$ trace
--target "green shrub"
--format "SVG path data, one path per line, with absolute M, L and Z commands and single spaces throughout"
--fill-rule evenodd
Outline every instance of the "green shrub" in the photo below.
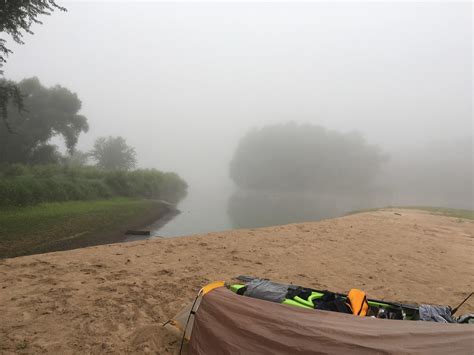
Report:
M 19 177 L 14 180 L 7 181 L 5 185 L 5 191 L 0 195 L 6 195 L 6 201 L 8 201 L 8 204 L 12 204 L 18 206 L 24 206 L 33 204 L 41 202 L 41 194 L 37 184 L 35 183 L 33 179 L 26 177 Z
M 61 166 L 59 165 L 49 164 L 47 165 L 36 165 L 29 167 L 28 172 L 31 175 L 38 178 L 48 178 L 59 175 L 61 172 Z
M 28 166 L 18 165 L 5 165 L 0 168 L 2 172 L 0 176 L 0 206 L 20 206 L 31 205 L 43 202 L 102 199 L 118 196 L 154 199 L 161 199 L 175 204 L 186 195 L 187 184 L 175 173 L 166 173 L 153 169 L 144 169 L 132 171 L 106 171 L 91 167 L 69 166 L 49 164 L 49 165 Z
M 122 196 L 131 196 L 132 189 L 128 175 L 127 171 L 120 171 L 110 171 L 106 173 L 105 182 L 108 185 L 115 195 Z
M 25 166 L 20 164 L 10 164 L 12 165 L 5 166 L 3 171 L 3 175 L 6 177 L 14 177 L 18 176 L 25 175 L 27 170 Z
M 67 191 L 62 183 L 61 178 L 57 177 L 52 178 L 43 180 L 43 184 L 42 184 L 44 191 L 47 195 L 45 202 L 63 201 L 67 201 L 68 199 Z

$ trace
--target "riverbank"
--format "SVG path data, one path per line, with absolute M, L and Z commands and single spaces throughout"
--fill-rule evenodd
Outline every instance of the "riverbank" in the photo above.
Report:
M 175 354 L 179 348 L 179 340 L 167 333 L 161 325 L 191 301 L 201 286 L 213 280 L 228 280 L 240 274 L 257 276 L 310 287 L 345 292 L 352 288 L 361 288 L 372 298 L 404 302 L 456 305 L 471 292 L 474 284 L 474 242 L 474 220 L 438 215 L 425 211 L 401 209 L 385 209 L 315 222 L 285 225 L 256 229 L 235 230 L 188 237 L 158 239 L 98 246 L 82 249 L 0 260 L 0 315 L 0 353 L 146 353 Z M 474 312 L 474 298 L 460 308 L 458 314 Z
M 128 229 L 140 229 L 176 210 L 168 204 L 153 200 L 122 198 L 114 198 L 105 200 L 75 201 L 48 203 L 25 207 L 7 207 L 0 209 L 0 258 L 10 257 L 86 247 L 94 245 L 114 243 L 124 241 L 126 237 L 124 233 Z

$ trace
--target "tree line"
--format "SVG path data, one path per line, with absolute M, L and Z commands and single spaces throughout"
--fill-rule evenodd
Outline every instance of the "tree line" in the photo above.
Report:
M 120 137 L 99 137 L 96 141 L 92 150 L 85 153 L 76 151 L 75 148 L 80 134 L 88 131 L 89 127 L 86 117 L 79 114 L 82 104 L 77 95 L 66 88 L 58 85 L 50 88 L 43 87 L 38 78 L 29 78 L 15 84 L 22 93 L 24 109 L 20 112 L 14 104 L 10 104 L 7 109 L 9 126 L 0 125 L 0 163 L 41 164 L 53 164 L 67 161 L 76 157 L 76 163 L 80 162 L 77 158 L 81 157 L 83 164 L 87 163 L 87 158 L 92 158 L 98 167 L 106 169 L 130 169 L 136 166 L 136 153 L 133 147 L 128 146 L 124 138 Z M 61 154 L 56 146 L 50 143 L 51 138 L 55 136 L 61 136 L 64 140 L 67 151 L 66 155 Z
M 135 167 L 137 162 L 135 149 L 127 144 L 123 137 L 98 137 L 90 151 L 82 152 L 75 149 L 80 135 L 87 132 L 89 128 L 87 118 L 80 114 L 81 102 L 76 94 L 64 87 L 58 85 L 48 88 L 44 87 L 37 78 L 29 78 L 15 84 L 22 93 L 24 109 L 20 111 L 13 102 L 8 105 L 8 125 L 0 125 L 0 206 L 24 206 L 43 202 L 98 199 L 120 196 L 161 199 L 175 204 L 186 195 L 187 184 L 176 173 L 167 173 L 154 169 L 142 169 L 131 171 Z M 61 153 L 56 145 L 51 143 L 51 138 L 61 136 L 65 141 L 66 153 Z
M 187 185 L 176 173 L 167 173 L 152 169 L 130 170 L 134 168 L 137 162 L 135 149 L 127 144 L 123 137 L 98 137 L 91 151 L 85 152 L 77 151 L 76 147 L 80 134 L 88 132 L 89 127 L 87 118 L 80 114 L 81 102 L 76 94 L 66 88 L 59 85 L 48 88 L 43 86 L 37 78 L 25 79 L 18 83 L 4 78 L 3 66 L 12 52 L 5 38 L 0 39 L 0 206 L 22 206 L 43 202 L 105 198 L 115 196 L 130 196 L 162 199 L 175 203 L 185 196 Z M 42 24 L 40 17 L 51 15 L 55 10 L 68 11 L 53 0 L 28 0 L 26 1 L 3 1 L 0 5 L 0 32 L 9 35 L 16 44 L 24 44 L 23 37 L 25 33 L 32 34 L 31 25 Z M 51 143 L 51 138 L 61 136 L 64 140 L 67 152 L 61 153 L 56 145 Z M 88 163 L 91 159 L 96 162 L 94 167 Z
M 362 192 L 370 188 L 382 164 L 388 158 L 381 151 L 379 147 L 370 144 L 357 132 L 343 133 L 327 129 L 321 126 L 289 122 L 282 124 L 269 125 L 251 131 L 241 139 L 231 162 L 230 167 L 230 176 L 238 187 L 245 190 L 330 193 Z

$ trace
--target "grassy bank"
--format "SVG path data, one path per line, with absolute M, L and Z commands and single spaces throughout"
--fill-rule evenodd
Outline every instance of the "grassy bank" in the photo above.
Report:
M 440 207 L 417 206 L 404 206 L 399 208 L 407 209 L 411 209 L 424 210 L 434 214 L 437 214 L 449 217 L 461 218 L 466 219 L 474 220 L 474 211 L 472 210 L 460 209 L 456 209 Z
M 152 222 L 170 211 L 169 207 L 157 201 L 127 198 L 114 198 L 106 200 L 76 201 L 42 203 L 34 206 L 20 207 L 8 207 L 0 208 L 0 258 L 39 253 L 48 251 L 69 249 L 91 245 L 120 241 L 126 229 L 137 228 Z
M 391 206 L 384 208 L 377 208 L 354 211 L 347 214 L 348 215 L 360 213 L 365 212 L 369 212 L 387 209 L 391 208 L 402 209 L 406 209 L 421 210 L 429 212 L 435 214 L 444 216 L 457 218 L 474 220 L 474 211 L 472 210 L 461 209 L 457 209 L 441 207 L 419 206 Z

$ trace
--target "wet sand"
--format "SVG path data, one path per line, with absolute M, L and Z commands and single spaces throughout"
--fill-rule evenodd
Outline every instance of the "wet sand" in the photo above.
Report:
M 275 281 L 290 282 L 305 286 L 343 292 L 355 287 L 367 291 L 368 297 L 409 303 L 458 304 L 474 287 L 474 221 L 430 214 L 424 211 L 393 209 L 359 214 L 316 222 L 213 233 L 198 236 L 141 241 L 98 246 L 74 250 L 0 260 L 0 353 L 128 353 L 176 353 L 179 346 L 177 339 L 160 326 L 190 301 L 202 285 L 214 280 L 227 280 L 241 274 L 270 278 Z M 460 309 L 459 314 L 474 312 L 474 298 Z

